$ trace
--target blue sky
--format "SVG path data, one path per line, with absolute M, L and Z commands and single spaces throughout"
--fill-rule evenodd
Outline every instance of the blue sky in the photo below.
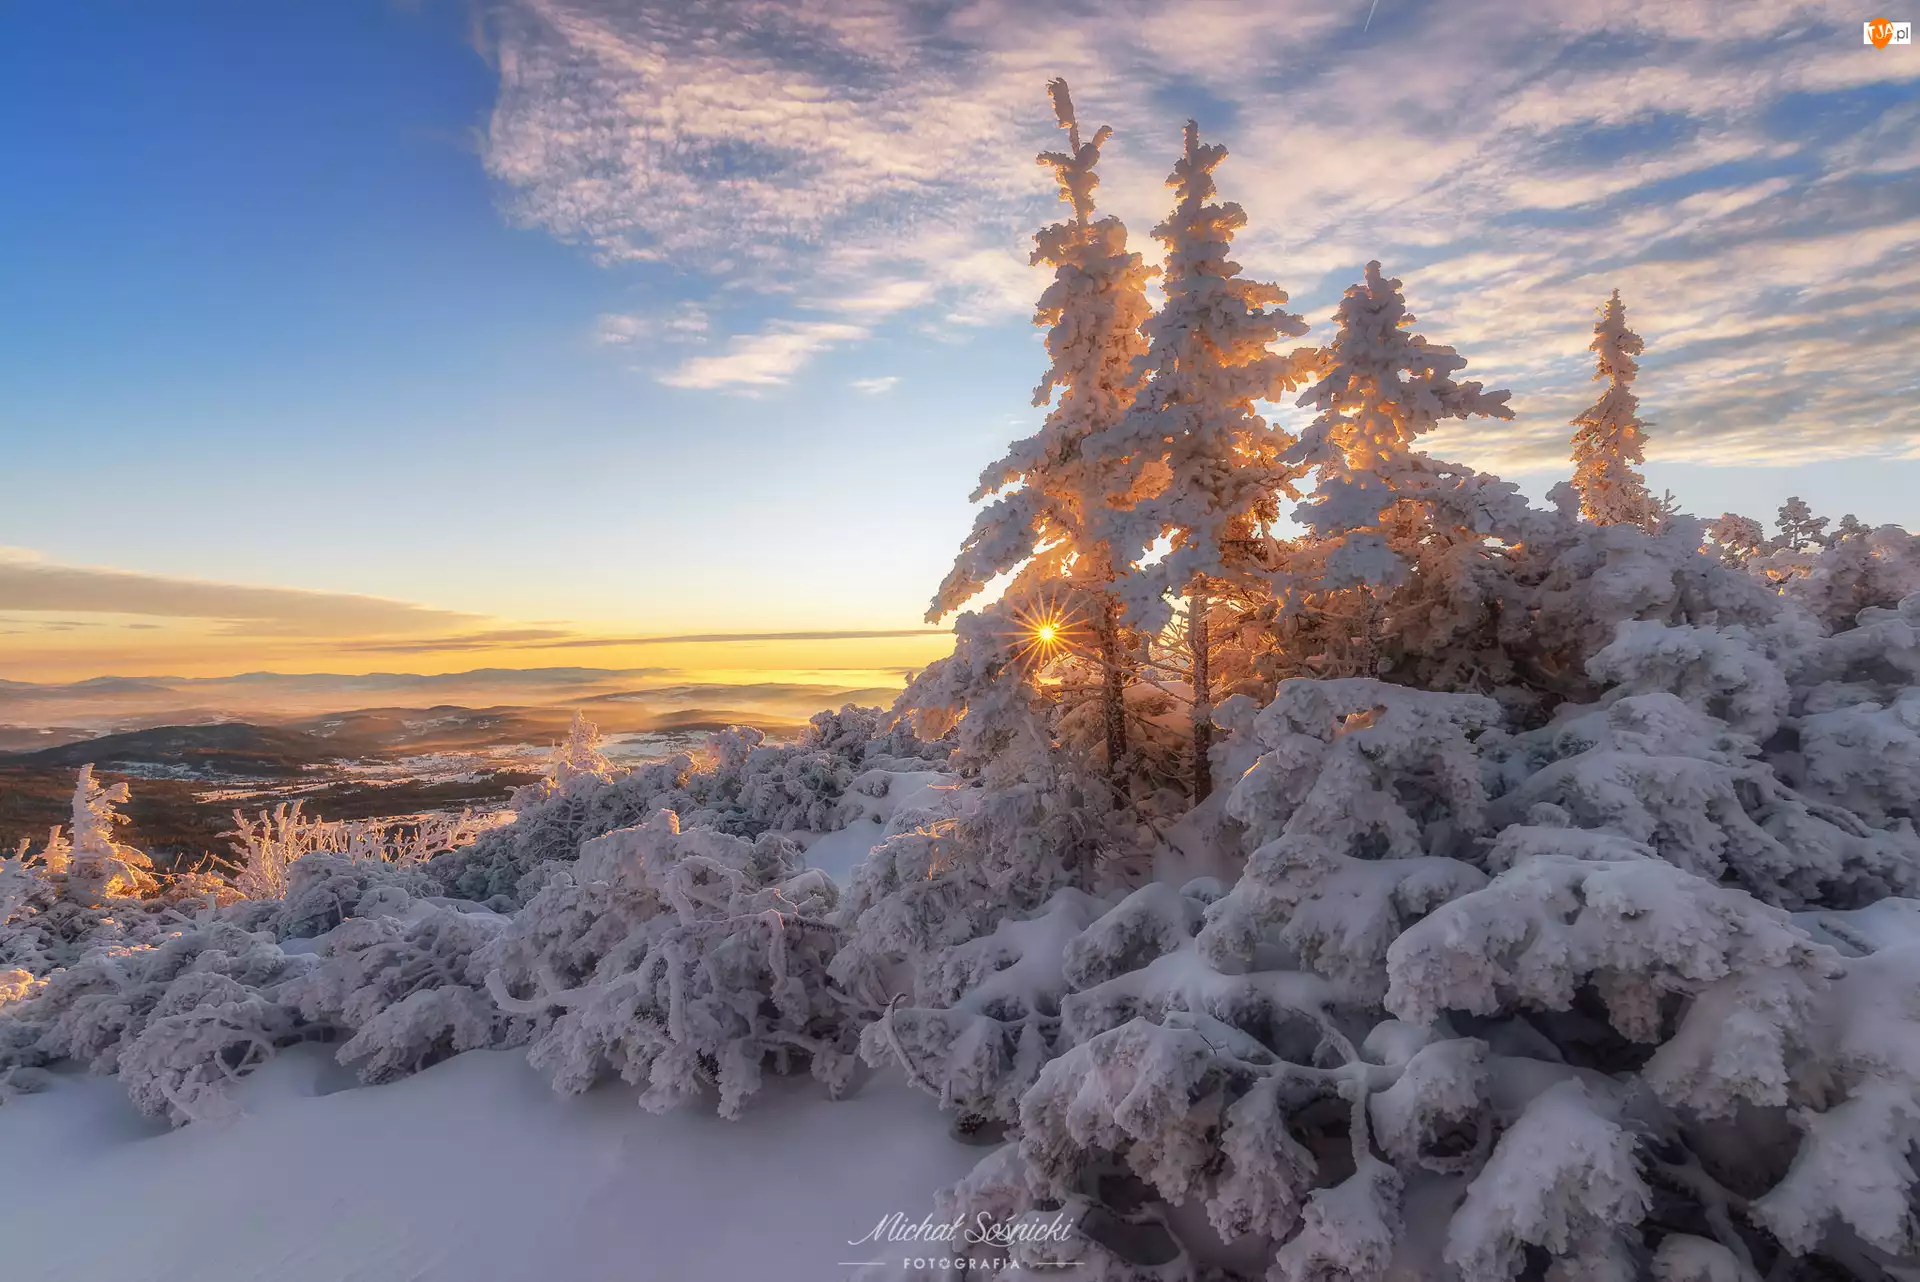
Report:
M 1024 240 L 1053 211 L 1034 151 L 1053 142 L 1043 80 L 1068 75 L 1084 120 L 1114 123 L 1101 195 L 1147 253 L 1180 123 L 1190 113 L 1233 153 L 1218 177 L 1251 217 L 1241 261 L 1285 286 L 1322 338 L 1333 301 L 1373 255 L 1404 280 L 1422 331 L 1470 357 L 1469 375 L 1514 388 L 1517 422 L 1433 445 L 1542 491 L 1562 474 L 1567 418 L 1586 402 L 1591 309 L 1617 284 L 1649 346 L 1640 389 L 1653 434 L 1650 476 L 1697 511 L 1768 514 L 1789 492 L 1872 521 L 1918 522 L 1920 154 L 1914 50 L 1864 48 L 1854 12 L 1807 5 L 1403 3 L 1238 3 L 1060 5 L 1043 23 L 1012 2 L 619 5 L 592 0 L 155 5 L 10 5 L 0 20 L 0 458 L 0 665 L 23 675 L 392 665 L 365 638 L 409 636 L 417 668 L 549 662 L 527 643 L 609 635 L 911 629 L 965 529 L 973 476 L 1038 415 L 1026 402 L 1041 365 Z

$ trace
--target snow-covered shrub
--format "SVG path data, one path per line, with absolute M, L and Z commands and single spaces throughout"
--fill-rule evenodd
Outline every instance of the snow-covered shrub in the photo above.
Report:
M 1088 892 L 1111 892 L 1140 874 L 1143 829 L 1118 808 L 1103 781 L 1048 765 L 1038 781 L 949 789 L 944 813 L 897 813 L 884 840 L 856 870 L 838 916 L 847 932 L 832 973 L 870 1016 L 903 999 L 909 1005 L 890 1019 L 897 1028 L 931 1017 L 922 1013 L 955 999 L 954 977 L 1010 961 L 1086 909 Z M 993 1007 L 1017 1013 L 1023 1002 L 1050 1028 L 1046 998 L 1030 994 Z M 1059 914 L 1049 927 L 1007 926 L 1007 934 L 993 938 L 1003 924 L 1045 913 Z M 864 1053 L 876 1063 L 886 1058 L 887 1048 L 869 1036 Z
M 1846 908 L 1881 896 L 1920 891 L 1920 843 L 1908 825 L 1879 826 L 1792 787 L 1795 775 L 1807 772 L 1807 757 L 1794 753 L 1787 773 L 1774 769 L 1758 736 L 1771 736 L 1792 704 L 1780 667 L 1754 648 L 1752 635 L 1740 628 L 1718 630 L 1645 625 L 1623 627 L 1616 644 L 1598 655 L 1589 667 L 1622 682 L 1597 705 L 1565 705 L 1550 725 L 1492 744 L 1492 764 L 1503 777 L 1503 795 L 1495 805 L 1501 822 L 1517 822 L 1541 802 L 1556 806 L 1583 827 L 1603 827 L 1655 848 L 1662 858 L 1705 877 L 1733 879 L 1763 901 L 1792 907 L 1823 902 Z M 1832 768 L 1816 735 L 1814 762 Z M 1722 714 L 1753 732 L 1741 734 Z
M 166 1117 L 176 1125 L 215 1116 L 230 1106 L 227 1087 L 271 1057 L 278 1048 L 303 1036 L 297 1016 L 283 1003 L 222 973 L 197 971 L 175 979 L 152 1008 L 139 1032 L 119 1054 L 114 1066 L 134 1105 L 149 1117 Z
M 1603 700 L 1526 734 L 1505 733 L 1493 701 L 1359 680 L 1291 681 L 1228 741 L 1239 772 L 1225 804 L 1254 850 L 1235 886 L 1147 884 L 1065 939 L 1099 904 L 1061 894 L 928 951 L 913 1006 L 888 1009 L 862 1041 L 952 1108 L 1011 1124 L 1011 1141 L 948 1199 L 1006 1216 L 1071 1205 L 1087 1224 L 1122 1212 L 1102 1199 L 1120 1173 L 1146 1186 L 1146 1219 L 1165 1225 L 1184 1268 L 1227 1267 L 1253 1245 L 1278 1278 L 1528 1277 L 1547 1258 L 1568 1277 L 1711 1276 L 1725 1265 L 1789 1278 L 1810 1251 L 1854 1270 L 1913 1251 L 1912 1170 L 1920 1016 L 1908 954 L 1920 937 L 1920 903 L 1880 898 L 1912 882 L 1920 858 L 1904 821 L 1874 823 L 1798 792 L 1770 766 L 1754 736 L 1791 719 L 1788 677 L 1748 630 L 1630 626 L 1594 661 L 1595 679 L 1620 682 Z M 942 856 L 930 836 L 896 879 L 902 888 Z M 866 952 L 858 929 L 842 957 Z M 1122 1253 L 1111 1268 L 1150 1267 Z
M 1478 869 L 1456 857 L 1483 825 L 1484 798 L 1472 735 L 1498 723 L 1499 708 L 1486 698 L 1406 690 L 1359 677 L 1325 682 L 1289 681 L 1252 726 L 1264 752 L 1230 794 L 1227 805 L 1257 845 L 1233 891 L 1212 909 L 1200 947 L 1214 965 L 1229 969 L 1250 962 L 1269 928 L 1309 968 L 1329 978 L 1346 1001 L 1375 1002 L 1382 996 L 1386 949 L 1406 924 L 1485 883 Z
M 390 882 L 359 901 L 359 913 L 328 932 L 319 942 L 316 965 L 288 988 L 286 996 L 310 1022 L 353 1031 L 336 1055 L 342 1064 L 360 1063 L 359 1076 L 370 1083 L 404 1077 L 456 1052 L 488 1046 L 506 1046 L 524 1043 L 528 1023 L 502 1012 L 485 990 L 489 947 L 507 927 L 507 920 L 484 910 L 466 911 L 411 901 Z
M 837 1093 L 850 1079 L 855 1033 L 841 993 L 827 974 L 839 937 L 829 918 L 839 898 L 833 883 L 819 872 L 795 870 L 793 843 L 767 833 L 754 842 L 710 829 L 682 829 L 673 811 L 661 811 L 639 827 L 618 830 L 586 843 L 573 870 L 554 876 L 498 939 L 487 984 L 502 1009 L 539 1020 L 529 1062 L 552 1073 L 556 1090 L 572 1094 L 609 1075 L 647 1086 L 640 1103 L 658 1112 L 688 1101 L 715 1085 L 722 1115 L 735 1117 L 768 1068 L 784 1073 L 804 1066 Z
M 953 738 L 952 765 L 965 775 L 986 773 L 989 786 L 1011 784 L 1044 774 L 1052 741 L 1030 672 L 1038 655 L 1021 644 L 1027 629 L 1019 618 L 1024 601 L 1004 598 L 982 611 L 964 613 L 955 620 L 955 646 L 951 654 L 934 662 L 910 681 L 894 709 L 923 738 Z
M 107 788 L 94 779 L 90 766 L 79 770 L 72 805 L 72 827 L 52 829 L 40 851 L 24 838 L 11 856 L 0 858 L 0 968 L 19 967 L 38 977 L 72 964 L 97 947 L 151 945 L 189 923 L 208 895 L 225 904 L 235 893 L 217 879 L 193 873 L 156 877 L 148 855 L 113 840 L 114 826 L 124 821 L 116 808 L 129 796 L 124 781 Z
M 843 825 L 849 811 L 843 800 L 846 790 L 869 763 L 944 757 L 946 749 L 929 747 L 897 720 L 878 711 L 850 707 L 817 717 L 799 744 L 769 744 L 760 730 L 732 726 L 713 735 L 700 759 L 683 753 L 622 772 L 606 764 L 591 722 L 576 722 L 574 739 L 558 750 L 547 779 L 514 793 L 514 821 L 487 831 L 466 847 L 433 858 L 427 866 L 446 894 L 510 911 L 525 903 L 546 877 L 541 865 L 575 861 L 585 841 L 644 822 L 657 811 L 674 810 L 688 827 L 712 828 L 751 839 L 770 831 L 831 831 Z
M 231 881 L 240 893 L 251 899 L 285 898 L 289 893 L 289 869 L 309 854 L 337 855 L 350 862 L 373 861 L 407 867 L 467 844 L 491 825 L 464 811 L 458 816 L 431 814 L 405 822 L 329 821 L 304 815 L 301 801 L 280 804 L 248 821 L 238 809 L 233 812 L 235 828 L 229 831 L 237 871 Z
M 925 769 L 928 763 L 944 762 L 952 749 L 950 743 L 924 740 L 915 735 L 909 723 L 886 709 L 845 704 L 837 711 L 823 711 L 812 716 L 800 746 L 827 751 L 852 766 L 902 770 Z
M 842 741 L 842 751 L 808 742 L 795 745 L 766 744 L 764 733 L 748 727 L 730 727 L 711 737 L 715 766 L 690 780 L 688 790 L 698 804 L 685 818 L 689 827 L 709 827 L 748 838 L 774 830 L 832 831 L 845 823 L 840 801 L 864 756 L 865 744 Z
M 935 953 L 916 977 L 913 1006 L 898 1010 L 892 1005 L 862 1032 L 861 1053 L 870 1064 L 899 1063 L 916 1084 L 937 1095 L 942 1106 L 970 1115 L 1010 1122 L 1018 1119 L 1019 1099 L 1055 1051 L 1060 1026 L 1059 1003 L 1066 990 L 1066 948 L 1100 913 L 1101 903 L 1080 890 L 1061 889 L 1032 917 L 1002 920 L 992 931 Z
M 563 787 L 515 795 L 515 821 L 485 833 L 470 845 L 431 860 L 427 867 L 450 895 L 510 910 L 522 903 L 521 881 L 546 862 L 576 860 L 583 840 L 642 822 L 659 808 L 692 810 L 696 803 L 685 790 L 694 775 L 694 759 L 684 752 L 610 778 L 591 773 L 571 776 Z
M 100 1073 L 118 1073 L 141 1111 L 182 1124 L 214 1108 L 226 1085 L 257 1066 L 278 1047 L 308 1034 L 301 1018 L 282 997 L 287 984 L 312 964 L 311 958 L 285 955 L 268 935 L 250 933 L 228 923 L 213 921 L 175 932 L 155 945 L 97 947 L 77 962 L 53 973 L 30 997 L 9 1004 L 0 1017 L 0 1069 L 34 1067 L 70 1058 Z
M 361 904 L 364 897 L 388 887 L 403 897 L 427 897 L 438 892 L 438 882 L 422 867 L 390 863 L 377 859 L 355 859 L 344 853 L 319 852 L 306 854 L 286 870 L 281 896 L 265 901 L 275 906 L 270 925 L 281 939 L 319 937 L 362 911 Z

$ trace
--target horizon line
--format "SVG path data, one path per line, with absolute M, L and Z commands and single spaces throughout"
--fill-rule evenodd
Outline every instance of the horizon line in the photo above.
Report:
M 674 669 L 644 668 L 605 668 L 568 665 L 532 667 L 485 666 L 442 673 L 429 673 L 385 670 L 356 673 L 317 671 L 293 672 L 259 668 L 213 676 L 184 676 L 162 673 L 139 674 L 107 673 L 65 681 L 31 681 L 0 678 L 0 687 L 59 689 L 106 681 L 189 682 L 201 683 L 260 678 L 361 680 L 376 678 L 408 678 L 420 680 L 440 680 L 483 674 L 532 674 L 570 672 L 615 675 L 666 672 Z M 816 631 L 773 633 L 720 633 L 604 639 L 582 639 L 564 644 L 568 648 L 632 645 L 735 643 L 757 641 L 854 640 L 951 634 L 952 628 L 923 628 L 849 631 Z M 526 648 L 556 648 L 551 644 Z

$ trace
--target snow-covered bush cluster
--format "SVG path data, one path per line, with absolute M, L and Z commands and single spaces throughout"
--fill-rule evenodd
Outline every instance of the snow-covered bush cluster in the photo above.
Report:
M 233 879 L 234 887 L 250 898 L 279 898 L 287 896 L 290 868 L 307 854 L 322 853 L 339 855 L 352 864 L 367 861 L 409 865 L 467 844 L 488 826 L 469 811 L 456 816 L 430 814 L 408 824 L 368 820 L 328 821 L 304 815 L 301 801 L 281 804 L 251 820 L 234 810 L 234 829 L 227 834 L 232 841 L 237 871 Z
M 1338 305 L 1328 343 L 1282 350 L 1309 332 L 1278 285 L 1246 279 L 1228 255 L 1247 213 L 1216 196 L 1225 153 L 1189 124 L 1172 175 L 1161 307 L 1122 225 L 1093 206 L 1105 129 L 1083 138 L 1064 83 L 1049 86 L 1067 149 L 1044 154 L 1071 216 L 1039 232 L 1033 261 L 1054 269 L 1037 311 L 1051 362 L 1035 396 L 1045 420 L 981 476 L 982 511 L 930 607 L 942 619 L 1004 582 L 1001 596 L 956 617 L 954 650 L 911 680 L 895 709 L 823 712 L 794 744 L 731 728 L 700 752 L 617 770 L 582 719 L 502 827 L 419 831 L 402 845 L 280 813 L 246 827 L 237 882 L 163 878 L 111 836 L 118 793 L 81 777 L 71 830 L 0 862 L 0 1071 L 9 1090 L 63 1059 L 121 1074 L 141 1106 L 179 1121 L 217 1114 L 225 1084 L 292 1039 L 325 1038 L 375 1082 L 478 1046 L 521 1046 L 563 1093 L 619 1076 L 656 1110 L 708 1097 L 735 1117 L 769 1072 L 810 1072 L 838 1094 L 866 1067 L 896 1069 L 954 1113 L 954 1133 L 990 1150 L 938 1212 L 1007 1226 L 1067 1215 L 1071 1242 L 1009 1234 L 948 1273 L 1116 1280 L 1785 1282 L 1920 1276 L 1914 1157 L 1920 1110 L 1920 548 L 1907 531 L 1783 507 L 1774 533 L 1736 513 L 1704 523 L 1647 488 L 1637 381 L 1646 347 L 1615 292 L 1592 329 L 1600 398 L 1571 424 L 1572 477 L 1537 508 L 1513 485 L 1420 448 L 1439 424 L 1513 418 L 1509 394 L 1463 378 L 1466 357 L 1415 332 L 1402 284 L 1372 262 Z M 873 820 L 871 851 L 843 886 L 806 862 L 806 849 Z M 878 804 L 902 777 L 946 773 L 925 804 Z M 1296 436 L 1269 407 L 1285 399 L 1307 413 Z
M 683 829 L 675 812 L 662 809 L 644 824 L 589 840 L 571 870 L 557 871 L 501 934 L 486 981 L 500 1009 L 535 1020 L 531 1061 L 553 1074 L 556 1089 L 577 1093 L 605 1076 L 647 1086 L 640 1103 L 657 1112 L 698 1097 L 706 1085 L 717 1086 L 721 1113 L 735 1117 L 769 1066 L 784 1072 L 804 1065 L 836 1092 L 847 1083 L 853 1064 L 846 999 L 826 974 L 840 938 L 831 918 L 839 891 L 824 873 L 797 867 L 795 844 L 769 832 L 752 841 L 712 827 Z
M 290 805 L 236 825 L 230 880 L 207 874 L 156 875 L 145 855 L 113 840 L 127 785 L 102 786 L 84 769 L 76 784 L 73 825 L 0 861 L 0 1084 L 30 1090 L 45 1067 L 65 1061 L 120 1075 L 143 1110 L 181 1122 L 219 1114 L 227 1086 L 290 1041 L 325 1040 L 370 1083 L 395 1079 L 466 1049 L 526 1045 L 560 1090 L 579 1091 L 604 1073 L 646 1083 L 649 1107 L 684 1102 L 716 1084 L 722 1109 L 733 1115 L 765 1070 L 808 1070 L 839 1088 L 853 1070 L 861 1011 L 826 974 L 839 944 L 836 885 L 806 864 L 797 838 L 837 829 L 894 776 L 937 766 L 947 753 L 880 709 L 848 707 L 818 715 L 796 744 L 772 745 L 755 729 L 719 732 L 698 762 L 686 754 L 623 772 L 607 762 L 594 726 L 579 717 L 539 783 L 515 792 L 511 824 L 432 816 L 400 825 L 317 821 Z
M 843 804 L 847 790 L 862 771 L 943 757 L 947 749 L 924 744 L 896 717 L 851 706 L 816 715 L 797 743 L 771 744 L 758 729 L 735 727 L 719 732 L 699 758 L 683 753 L 624 772 L 611 767 L 596 745 L 596 728 L 577 716 L 569 741 L 557 748 L 544 779 L 512 796 L 515 823 L 489 831 L 447 858 L 433 860 L 432 870 L 451 894 L 509 910 L 523 903 L 536 887 L 522 890 L 522 879 L 546 862 L 576 858 L 582 841 L 643 822 L 662 808 L 675 811 L 687 826 L 713 827 L 750 838 L 772 830 L 832 831 L 843 826 L 853 809 Z

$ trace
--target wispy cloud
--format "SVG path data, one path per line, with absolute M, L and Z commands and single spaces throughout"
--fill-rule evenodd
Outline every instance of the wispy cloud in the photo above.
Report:
M 709 325 L 707 311 L 696 304 L 686 303 L 659 315 L 632 313 L 603 313 L 597 319 L 595 340 L 602 345 L 622 346 L 649 339 L 680 343 L 704 341 Z
M 734 337 L 721 354 L 691 358 L 659 380 L 670 386 L 688 389 L 715 389 L 756 390 L 785 383 L 809 358 L 838 344 L 866 337 L 870 331 L 864 326 L 835 321 L 777 321 L 762 333 Z
M 1731 461 L 1912 449 L 1920 430 L 1910 373 L 1920 354 L 1920 152 L 1914 91 L 1920 63 L 1861 46 L 1858 10 L 1835 3 L 1762 0 L 1737 6 L 1673 0 L 1405 3 L 1233 0 L 1057 6 L 1040 25 L 1014 0 L 966 0 L 932 9 L 877 0 L 721 0 L 696 7 L 606 0 L 506 0 L 494 32 L 502 83 L 485 153 L 517 216 L 613 260 L 658 259 L 719 285 L 766 290 L 769 316 L 719 352 L 683 361 L 665 380 L 684 388 L 765 388 L 789 379 L 819 352 L 867 337 L 880 317 L 913 312 L 939 322 L 1017 322 L 1035 294 L 1025 236 L 1052 211 L 1052 192 L 1030 157 L 1057 137 L 1039 87 L 1047 75 L 1068 75 L 1084 119 L 1114 124 L 1100 194 L 1147 252 L 1180 122 L 1189 113 L 1234 151 L 1221 185 L 1252 217 L 1237 258 L 1286 286 L 1317 321 L 1371 256 L 1405 279 L 1423 329 L 1473 358 L 1472 375 L 1515 388 L 1518 423 L 1443 443 L 1481 461 L 1529 467 L 1564 460 L 1565 419 L 1590 395 L 1584 353 L 1592 308 L 1617 285 L 1650 346 L 1642 389 L 1666 456 Z
M 899 376 L 881 376 L 854 380 L 849 384 L 854 390 L 871 395 L 881 394 L 896 386 L 900 381 Z
M 330 638 L 439 633 L 483 622 L 482 616 L 371 596 L 212 582 L 99 567 L 61 564 L 28 549 L 0 547 L 0 609 L 28 613 L 127 615 L 212 622 L 217 634 L 238 637 L 297 637 Z M 62 631 L 101 624 L 60 619 L 42 625 Z

